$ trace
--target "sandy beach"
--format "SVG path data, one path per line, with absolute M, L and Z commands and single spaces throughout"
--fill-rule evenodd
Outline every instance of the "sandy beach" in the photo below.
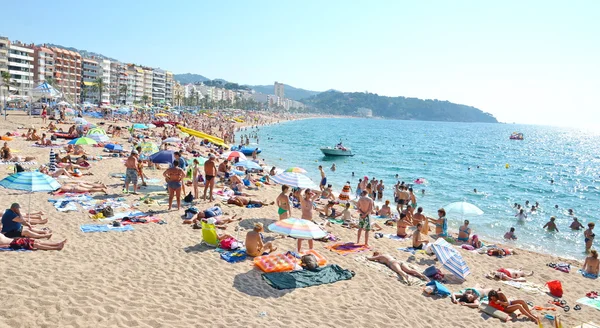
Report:
M 135 225 L 135 231 L 95 233 L 82 233 L 79 225 L 95 223 L 79 205 L 77 211 L 61 213 L 47 199 L 59 197 L 43 193 L 32 194 L 31 211 L 44 211 L 49 221 L 47 225 L 54 233 L 51 240 L 69 240 L 63 251 L 0 252 L 0 283 L 3 301 L 0 310 L 0 327 L 330 327 L 383 327 L 396 326 L 419 327 L 534 327 L 534 323 L 522 315 L 513 322 L 505 323 L 469 308 L 452 304 L 449 299 L 425 296 L 420 285 L 404 285 L 385 265 L 366 262 L 367 252 L 343 256 L 324 248 L 334 243 L 315 242 L 315 249 L 331 263 L 356 272 L 353 279 L 315 287 L 283 290 L 272 289 L 261 277 L 261 271 L 249 260 L 232 264 L 221 259 L 215 250 L 201 244 L 202 232 L 182 223 L 183 210 L 167 212 L 167 205 L 148 205 L 138 200 L 145 195 L 122 195 L 122 180 L 111 177 L 110 173 L 125 173 L 122 158 L 106 158 L 92 163 L 91 174 L 78 179 L 93 182 L 98 181 L 109 186 L 109 195 L 91 194 L 98 199 L 123 197 L 130 206 L 138 202 L 140 211 L 154 210 L 167 224 L 154 223 Z M 491 288 L 502 288 L 509 298 L 531 301 L 537 306 L 548 307 L 552 297 L 539 291 L 531 292 L 485 278 L 485 274 L 500 268 L 521 268 L 535 272 L 527 281 L 541 287 L 549 280 L 561 280 L 570 309 L 567 313 L 557 306 L 555 311 L 533 311 L 537 316 L 544 312 L 560 316 L 565 328 L 592 321 L 600 325 L 600 311 L 582 304 L 580 312 L 573 309 L 578 299 L 599 286 L 598 281 L 582 277 L 576 270 L 582 263 L 525 251 L 517 251 L 516 255 L 499 258 L 460 250 L 472 272 L 465 282 L 456 281 L 432 256 L 419 253 L 414 255 L 396 249 L 410 246 L 410 240 L 374 239 L 371 233 L 370 245 L 375 249 L 416 265 L 423 270 L 432 264 L 442 269 L 448 279 L 446 286 L 454 291 L 479 284 Z M 236 214 L 244 220 L 229 224 L 225 231 L 241 240 L 257 221 L 267 226 L 278 218 L 276 205 L 249 209 L 226 204 L 221 206 L 228 216 Z M 30 147 L 31 143 L 18 136 L 8 143 L 18 156 L 35 156 L 38 165 L 26 166 L 33 170 L 47 162 L 50 149 Z M 20 113 L 10 113 L 7 121 L 0 117 L 0 133 L 4 134 L 19 127 L 42 126 L 40 117 L 30 118 Z M 26 211 L 30 195 L 24 192 L 2 189 L 0 204 L 5 209 L 17 201 Z M 280 253 L 295 249 L 297 241 L 266 232 L 264 237 L 275 242 Z M 280 186 L 271 185 L 249 193 L 256 199 L 274 201 L 280 191 Z M 355 242 L 356 230 L 334 225 L 327 229 L 343 242 Z M 546 263 L 567 261 L 574 267 L 569 274 L 549 268 Z M 12 173 L 12 165 L 0 165 L 1 179 Z M 146 170 L 150 178 L 162 180 L 162 170 Z M 218 202 L 196 201 L 195 206 L 203 210 Z M 102 148 L 85 146 L 92 155 L 103 155 Z M 395 227 L 384 227 L 384 233 L 395 233 Z M 550 327 L 549 321 L 543 321 L 544 327 Z

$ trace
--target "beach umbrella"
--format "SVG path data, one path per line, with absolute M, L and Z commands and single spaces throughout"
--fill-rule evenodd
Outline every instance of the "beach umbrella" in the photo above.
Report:
M 442 265 L 449 271 L 456 276 L 464 280 L 470 274 L 470 270 L 462 257 L 458 251 L 450 244 L 442 238 L 438 238 L 432 245 L 432 248 L 437 258 Z
M 76 124 L 85 124 L 89 123 L 83 118 L 77 117 L 73 119 Z
M 20 172 L 9 176 L 0 181 L 0 186 L 8 189 L 17 190 L 22 190 L 30 192 L 29 201 L 28 212 L 31 212 L 31 194 L 34 192 L 48 192 L 57 190 L 61 185 L 53 178 L 48 175 L 35 171 L 31 172 L 27 171 L 25 172 Z
M 69 103 L 65 101 L 60 101 L 62 102 L 57 103 L 57 105 L 63 106 L 67 106 L 71 105 Z
M 162 141 L 162 143 L 180 143 L 181 141 L 181 139 L 173 137 L 169 137 Z
M 153 154 L 159 152 L 159 147 L 155 144 L 151 142 L 143 142 L 138 145 L 140 148 L 141 146 L 141 152 L 144 154 Z
M 463 217 L 468 216 L 466 217 L 479 216 L 485 213 L 476 206 L 470 203 L 466 202 L 454 202 L 444 206 L 444 210 L 448 213 L 460 214 L 462 218 Z
M 135 129 L 148 129 L 148 126 L 145 124 L 140 123 L 137 123 L 133 124 L 132 128 Z
M 304 188 L 317 189 L 317 185 L 309 178 L 303 174 L 299 173 L 288 172 L 284 172 L 279 174 L 272 177 L 271 179 L 277 183 L 282 184 L 288 185 L 294 187 Z
M 172 164 L 175 159 L 174 156 L 174 151 L 170 150 L 163 150 L 149 156 L 149 158 L 152 163 L 161 164 Z
M 168 114 L 162 113 L 157 113 L 159 114 L 155 114 L 155 116 L 161 116 L 165 117 L 169 115 Z
M 68 144 L 77 145 L 93 145 L 98 143 L 93 139 L 88 137 L 81 137 L 72 140 L 68 142 Z
M 290 167 L 283 172 L 287 172 L 296 173 L 306 174 L 308 172 L 304 169 L 299 167 Z
M 122 151 L 123 149 L 124 148 L 120 145 L 116 144 L 108 144 L 104 146 L 104 148 L 113 151 Z
M 74 109 L 70 108 L 66 108 L 65 111 L 65 115 L 71 116 L 75 115 L 75 113 Z
M 231 160 L 234 158 L 239 158 L 240 161 L 247 160 L 246 156 L 242 153 L 238 151 L 230 151 L 222 154 L 221 157 L 226 158 L 229 160 Z
M 322 230 L 321 230 L 319 226 L 312 222 L 308 220 L 295 218 L 287 218 L 289 219 L 279 220 L 269 225 L 268 229 L 273 232 L 292 237 L 302 239 L 319 239 L 325 237 L 328 233 Z
M 110 138 L 105 134 L 87 134 L 87 137 L 94 140 L 98 143 L 103 143 L 110 140 Z
M 106 131 L 104 129 L 97 127 L 96 127 L 89 130 L 88 129 L 87 135 L 97 134 L 101 134 L 106 135 Z
M 247 160 L 243 160 L 245 161 L 240 161 L 234 164 L 234 166 L 239 167 L 243 167 L 247 169 L 263 170 L 262 169 L 262 167 L 258 164 L 255 162 Z

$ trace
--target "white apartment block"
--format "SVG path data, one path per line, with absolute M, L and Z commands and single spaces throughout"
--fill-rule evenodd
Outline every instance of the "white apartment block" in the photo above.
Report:
M 153 69 L 153 84 L 152 88 L 153 92 L 152 94 L 153 102 L 157 104 L 164 103 L 165 101 L 166 76 L 166 72 L 161 69 Z
M 144 73 L 144 85 L 143 90 L 144 96 L 148 97 L 147 98 L 147 103 L 151 103 L 153 99 L 153 89 L 152 91 L 153 83 L 153 70 L 150 68 L 145 68 L 143 69 Z
M 106 59 L 100 59 L 99 62 L 100 69 L 99 72 L 99 77 L 101 77 L 106 87 L 102 94 L 102 97 L 101 102 L 104 103 L 110 103 L 110 94 L 111 72 L 111 61 Z
M 8 54 L 8 71 L 11 76 L 11 81 L 15 84 L 9 88 L 11 93 L 23 96 L 29 95 L 33 86 L 34 81 L 33 79 L 34 75 L 33 70 L 34 52 L 33 48 L 29 48 L 19 42 L 11 43 L 10 42 Z
M 173 105 L 174 97 L 174 86 L 173 73 L 166 70 L 165 75 L 165 102 L 171 105 Z
M 8 72 L 8 59 L 9 45 L 10 43 L 7 37 L 4 37 L 0 36 L 0 72 Z

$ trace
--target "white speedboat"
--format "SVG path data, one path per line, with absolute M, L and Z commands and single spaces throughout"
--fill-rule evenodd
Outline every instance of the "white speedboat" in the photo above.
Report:
M 341 147 L 322 147 L 324 148 L 320 148 L 320 149 L 325 156 L 354 156 L 351 149 L 349 148 Z

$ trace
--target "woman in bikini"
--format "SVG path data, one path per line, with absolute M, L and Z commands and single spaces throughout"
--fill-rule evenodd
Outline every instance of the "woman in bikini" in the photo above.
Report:
M 526 271 L 521 270 L 506 268 L 501 268 L 494 272 L 486 274 L 487 278 L 500 280 L 505 281 L 509 281 L 526 282 L 525 277 L 531 276 L 535 273 L 533 271 L 529 272 L 524 272 Z
M 291 217 L 291 208 L 288 194 L 289 190 L 289 186 L 287 185 L 282 185 L 282 190 L 281 194 L 277 197 L 276 201 L 278 208 L 278 212 L 279 218 L 280 220 L 285 219 Z
M 457 240 L 463 242 L 468 242 L 470 237 L 471 232 L 471 228 L 468 227 L 469 223 L 470 223 L 469 220 L 465 220 L 464 223 L 464 225 L 459 228 L 459 232 Z
M 525 301 L 521 300 L 515 300 L 509 301 L 504 293 L 493 290 L 488 293 L 489 305 L 494 308 L 503 312 L 510 314 L 518 310 L 519 312 L 523 314 L 529 318 L 537 324 L 539 323 L 539 318 L 533 315 L 531 311 Z
M 181 202 L 181 192 L 182 182 L 186 174 L 179 166 L 179 161 L 175 160 L 172 167 L 166 170 L 163 174 L 167 183 L 168 191 L 169 195 L 168 200 L 169 205 L 167 210 L 171 210 L 173 198 L 176 197 L 177 206 L 177 210 L 181 209 L 180 208 Z
M 405 213 L 400 213 L 400 218 L 397 223 L 397 236 L 401 238 L 406 238 L 412 236 L 406 232 L 406 228 L 410 226 L 410 222 L 407 220 L 406 215 Z
M 595 228 L 595 224 L 594 222 L 590 222 L 589 224 L 588 222 L 588 228 L 584 233 L 584 239 L 586 251 L 586 253 L 589 253 L 592 247 L 595 238 L 595 234 L 593 232 L 594 226 Z
M 479 308 L 479 301 L 486 296 L 489 292 L 494 289 L 486 289 L 476 285 L 474 286 L 476 287 L 466 288 L 461 292 L 452 294 L 451 299 L 452 303 L 473 308 Z
M 440 237 L 446 237 L 448 236 L 447 229 L 447 221 L 445 209 L 441 208 L 438 210 L 438 214 L 439 218 L 437 219 L 430 219 L 431 222 L 435 224 L 436 228 L 436 234 Z

